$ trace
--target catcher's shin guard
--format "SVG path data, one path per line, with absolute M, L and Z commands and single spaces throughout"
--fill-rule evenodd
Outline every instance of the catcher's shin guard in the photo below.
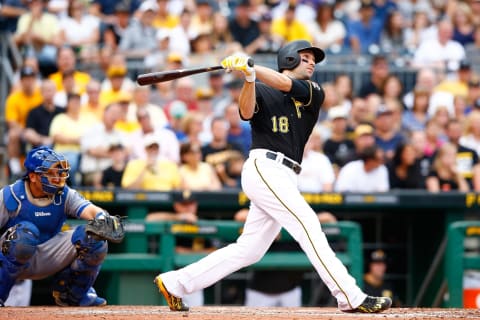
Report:
M 2 237 L 1 243 L 2 243 L 0 258 L 0 304 L 3 304 L 6 300 L 13 285 L 20 272 L 24 270 L 29 264 L 28 262 L 35 253 L 39 242 L 39 230 L 35 225 L 27 221 L 19 223 L 16 225 L 9 228 Z
M 108 246 L 106 241 L 95 239 L 85 233 L 84 226 L 78 226 L 72 236 L 72 242 L 75 246 L 77 251 L 77 256 L 70 266 L 69 266 L 54 276 L 53 292 L 53 296 L 57 305 L 64 306 L 95 306 L 106 305 L 106 300 L 102 298 L 98 297 L 92 286 L 96 279 L 102 263 L 108 251 Z

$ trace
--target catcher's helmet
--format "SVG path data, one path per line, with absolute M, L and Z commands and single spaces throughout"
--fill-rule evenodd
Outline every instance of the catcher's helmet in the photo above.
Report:
M 319 63 L 324 59 L 325 55 L 324 51 L 317 47 L 312 46 L 311 43 L 305 40 L 297 40 L 288 43 L 278 51 L 277 62 L 279 72 L 282 72 L 284 70 L 290 70 L 294 68 L 299 65 L 300 61 L 300 57 L 299 52 L 309 50 L 314 54 L 315 59 L 315 63 Z
M 24 165 L 27 171 L 27 175 L 32 172 L 40 175 L 43 191 L 48 194 L 58 194 L 63 190 L 66 181 L 69 176 L 70 167 L 68 162 L 64 156 L 57 153 L 48 147 L 43 146 L 31 150 L 27 155 L 24 162 Z

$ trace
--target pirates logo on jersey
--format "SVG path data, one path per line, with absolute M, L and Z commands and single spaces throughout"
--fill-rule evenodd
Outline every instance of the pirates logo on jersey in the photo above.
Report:
M 299 118 L 301 118 L 301 109 L 304 105 L 303 103 L 297 100 L 292 97 L 293 98 L 291 98 L 294 104 L 296 109 L 298 119 Z

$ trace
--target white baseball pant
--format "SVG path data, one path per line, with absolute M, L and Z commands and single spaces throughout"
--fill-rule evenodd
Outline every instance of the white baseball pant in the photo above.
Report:
M 289 168 L 282 164 L 283 155 L 279 153 L 276 160 L 266 159 L 266 149 L 255 149 L 250 151 L 249 157 L 245 162 L 242 173 L 242 188 L 251 201 L 250 210 L 242 233 L 235 243 L 215 251 L 199 261 L 178 270 L 165 273 L 161 275 L 162 280 L 169 292 L 178 297 L 183 297 L 188 294 L 205 288 L 215 283 L 231 273 L 259 261 L 267 251 L 282 227 L 286 229 L 300 245 L 323 281 L 336 299 L 340 310 L 350 310 L 359 306 L 367 296 L 356 284 L 355 280 L 349 273 L 330 247 L 315 213 L 297 189 L 297 175 Z

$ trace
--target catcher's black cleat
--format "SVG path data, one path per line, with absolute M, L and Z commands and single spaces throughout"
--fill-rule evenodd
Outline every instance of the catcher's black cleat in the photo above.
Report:
M 345 312 L 356 313 L 378 313 L 386 310 L 390 308 L 392 303 L 392 300 L 388 297 L 379 297 L 367 296 L 360 306 L 354 309 L 350 310 L 346 310 Z
M 162 281 L 160 276 L 157 276 L 154 280 L 154 282 L 158 288 L 161 293 L 162 293 L 168 304 L 171 311 L 189 311 L 189 307 L 182 301 L 182 298 L 177 297 L 173 295 L 167 290 Z

